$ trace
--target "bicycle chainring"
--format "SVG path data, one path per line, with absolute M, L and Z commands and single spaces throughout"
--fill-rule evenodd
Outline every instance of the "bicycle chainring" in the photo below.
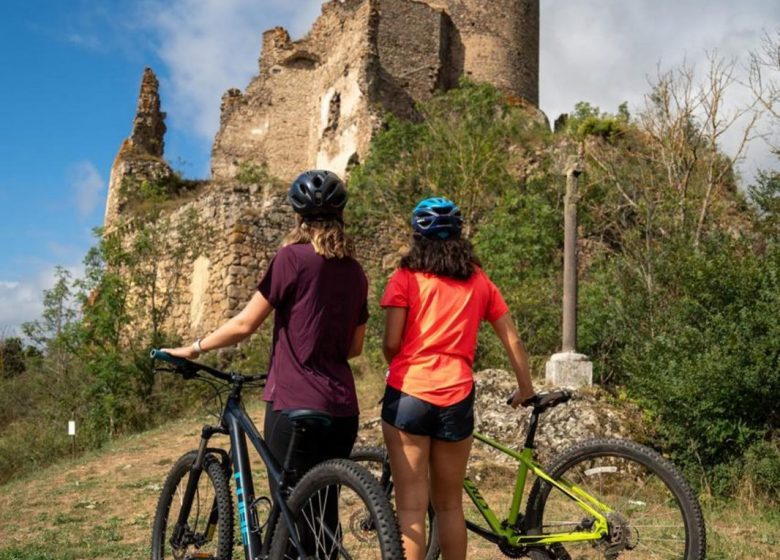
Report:
M 498 547 L 503 554 L 507 557 L 512 558 L 520 558 L 527 557 L 528 553 L 528 549 L 524 547 L 519 547 L 513 546 L 505 542 L 500 542 L 502 543 L 498 543 Z M 535 557 L 539 560 L 546 560 L 548 557 L 541 556 L 543 557 Z M 534 558 L 533 555 L 529 557 Z

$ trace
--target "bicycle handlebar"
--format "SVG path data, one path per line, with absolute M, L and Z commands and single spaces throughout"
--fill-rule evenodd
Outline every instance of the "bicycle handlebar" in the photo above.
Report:
M 173 365 L 179 373 L 186 377 L 194 376 L 199 371 L 203 371 L 224 381 L 231 382 L 240 380 L 244 382 L 261 381 L 267 378 L 267 374 L 253 375 L 254 376 L 226 373 L 200 363 L 195 362 L 187 359 L 174 356 L 155 348 L 151 350 L 150 355 L 152 359 L 163 361 Z

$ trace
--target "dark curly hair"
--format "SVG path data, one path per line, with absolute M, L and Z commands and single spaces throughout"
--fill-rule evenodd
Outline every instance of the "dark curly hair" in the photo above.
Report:
M 481 262 L 475 254 L 471 242 L 466 239 L 458 238 L 444 240 L 427 238 L 415 233 L 413 237 L 412 247 L 406 255 L 401 258 L 400 267 L 415 271 L 426 272 L 459 280 L 466 280 L 470 278 L 476 267 L 481 267 Z

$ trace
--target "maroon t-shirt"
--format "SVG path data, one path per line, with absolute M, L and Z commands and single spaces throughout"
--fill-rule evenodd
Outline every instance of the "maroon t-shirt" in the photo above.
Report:
M 367 321 L 367 279 L 360 264 L 352 258 L 325 258 L 316 254 L 311 243 L 289 245 L 279 250 L 257 288 L 275 309 L 272 352 L 269 369 L 269 375 L 263 399 L 273 403 L 274 411 L 304 408 L 323 411 L 335 416 L 353 416 L 359 413 L 353 375 L 346 357 L 356 328 Z

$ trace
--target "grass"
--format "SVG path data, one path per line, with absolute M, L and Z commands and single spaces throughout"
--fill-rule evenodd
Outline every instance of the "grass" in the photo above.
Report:
M 158 494 L 164 479 L 174 460 L 197 445 L 200 425 L 210 419 L 203 415 L 176 421 L 144 433 L 117 440 L 104 449 L 66 460 L 0 486 L 0 560 L 36 560 L 117 559 L 148 557 L 152 523 Z M 712 560 L 769 558 L 780 558 L 780 511 L 762 503 L 736 498 L 729 500 L 703 500 L 708 540 L 708 558 Z M 505 466 L 492 464 L 490 458 L 475 445 L 473 456 L 473 475 L 483 495 L 498 514 L 508 509 L 508 496 L 514 483 L 514 473 Z M 503 557 L 495 546 L 470 534 L 468 559 L 475 560 Z M 376 444 L 379 440 L 377 423 L 373 423 L 370 431 L 361 434 L 359 444 Z M 251 404 L 248 409 L 256 424 L 262 425 L 262 410 L 260 404 Z M 265 488 L 264 472 L 255 462 L 256 489 Z M 375 402 L 376 388 L 370 388 L 361 402 Z M 378 409 L 363 410 L 363 420 L 377 416 Z M 226 438 L 213 442 L 225 444 Z

